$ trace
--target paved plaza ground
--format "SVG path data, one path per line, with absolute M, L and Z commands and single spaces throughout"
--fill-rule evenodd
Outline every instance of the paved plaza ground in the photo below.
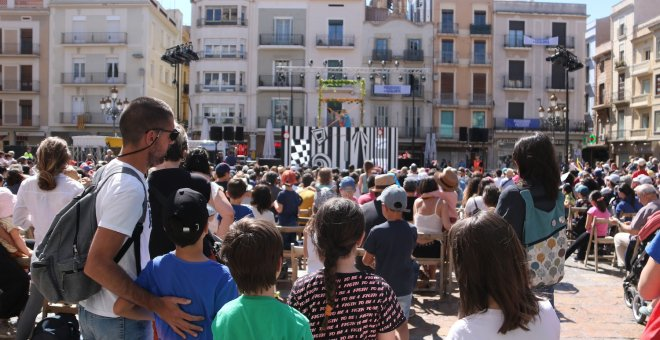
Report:
M 631 310 L 624 305 L 623 298 L 622 279 L 624 274 L 618 270 L 608 265 L 599 263 L 599 272 L 595 273 L 592 266 L 585 268 L 582 263 L 576 263 L 571 259 L 566 262 L 566 271 L 564 281 L 556 286 L 555 301 L 561 322 L 561 339 L 638 339 L 644 327 L 634 321 Z M 443 299 L 436 295 L 422 294 L 415 294 L 413 304 L 416 315 L 409 320 L 411 329 L 411 339 L 442 339 L 448 332 L 451 326 L 457 318 L 458 302 L 458 291 L 455 281 L 450 287 L 451 294 Z M 288 294 L 286 285 L 282 285 L 281 289 L 283 294 Z

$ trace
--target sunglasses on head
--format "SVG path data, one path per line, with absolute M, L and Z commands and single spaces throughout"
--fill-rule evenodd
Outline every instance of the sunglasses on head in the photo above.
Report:
M 153 131 L 157 131 L 159 132 L 158 137 L 160 134 L 160 132 L 168 132 L 169 134 L 169 138 L 171 141 L 175 141 L 178 137 L 180 133 L 177 129 L 170 130 L 158 128 L 152 128 L 154 129 L 149 129 L 145 132 Z

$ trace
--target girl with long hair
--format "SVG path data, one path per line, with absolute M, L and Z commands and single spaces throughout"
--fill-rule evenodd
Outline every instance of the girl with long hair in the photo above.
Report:
M 495 213 L 484 211 L 472 217 L 459 220 L 449 232 L 449 242 L 451 246 L 453 264 L 460 291 L 459 318 L 450 329 L 447 339 L 559 339 L 560 325 L 557 315 L 549 302 L 538 298 L 531 289 L 527 265 L 526 252 L 510 225 Z
M 392 288 L 379 276 L 359 271 L 354 265 L 358 247 L 364 237 L 364 217 L 360 208 L 355 202 L 342 198 L 334 198 L 321 206 L 310 222 L 312 226 L 312 239 L 324 264 L 324 269 L 298 279 L 294 284 L 289 297 L 289 304 L 305 315 L 309 319 L 312 332 L 315 338 L 332 338 L 331 334 L 340 334 L 346 338 L 373 339 L 395 339 L 395 330 L 406 321 Z M 359 301 L 361 311 L 355 311 Z
M 609 220 L 610 214 L 607 208 L 608 205 L 600 191 L 592 191 L 589 196 L 589 200 L 591 207 L 587 212 L 586 222 L 585 225 L 586 231 L 577 237 L 566 253 L 565 258 L 568 259 L 572 253 L 578 250 L 578 254 L 575 261 L 583 261 L 586 255 L 586 250 L 591 232 L 593 234 L 592 225 L 595 218 L 601 218 Z M 608 235 L 609 223 L 600 223 L 596 225 L 596 237 L 604 237 Z
M 625 221 L 630 221 L 630 218 L 623 219 L 622 216 L 623 213 L 635 213 L 639 211 L 642 207 L 642 205 L 636 197 L 635 192 L 632 188 L 628 183 L 624 183 L 619 186 L 618 195 L 620 201 L 616 204 L 615 209 L 616 217 L 621 219 Z
M 451 226 L 447 203 L 439 197 L 423 194 L 437 192 L 439 189 L 437 182 L 433 177 L 428 177 L 421 180 L 418 189 L 419 193 L 421 197 L 416 199 L 413 205 L 413 221 L 419 233 L 432 234 L 437 234 L 442 232 L 444 227 L 447 231 Z M 419 258 L 440 258 L 440 253 L 441 245 L 440 241 L 435 240 L 427 243 L 421 243 L 418 238 L 418 243 L 412 255 Z M 436 266 L 425 266 L 426 280 L 435 276 Z
M 35 249 L 41 243 L 51 224 L 53 219 L 72 199 L 83 191 L 83 184 L 63 174 L 63 170 L 67 167 L 70 157 L 67 142 L 59 137 L 48 137 L 41 142 L 37 150 L 36 156 L 37 160 L 36 167 L 37 174 L 26 179 L 22 183 L 18 191 L 13 217 L 14 224 L 27 229 L 31 224 L 34 228 L 35 242 Z M 19 318 L 17 333 L 17 339 L 27 339 L 33 329 L 35 319 L 43 303 L 44 299 L 35 286 L 31 285 L 29 298 L 25 308 Z
M 263 184 L 259 184 L 254 187 L 252 191 L 251 198 L 251 203 L 253 214 L 255 219 L 265 220 L 270 222 L 275 223 L 275 219 L 274 215 L 270 209 L 272 205 L 273 201 L 271 194 L 270 188 Z
M 479 185 L 483 177 L 481 174 L 474 174 L 469 180 L 467 185 L 463 193 L 462 207 L 466 207 L 468 200 L 472 197 L 477 195 Z

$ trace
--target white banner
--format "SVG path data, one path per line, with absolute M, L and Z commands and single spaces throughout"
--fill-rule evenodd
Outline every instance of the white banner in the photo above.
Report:
M 391 95 L 396 94 L 409 95 L 411 92 L 411 86 L 409 85 L 375 85 L 374 88 L 374 93 L 377 94 L 384 94 Z
M 524 36 L 524 44 L 527 45 L 533 45 L 554 46 L 558 45 L 558 37 L 544 38 L 537 38 L 539 39 L 528 37 L 530 36 Z

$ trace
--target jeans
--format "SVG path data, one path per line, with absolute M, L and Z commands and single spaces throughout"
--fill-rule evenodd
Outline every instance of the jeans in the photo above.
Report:
M 97 315 L 86 310 L 79 305 L 79 317 L 82 339 L 89 340 L 153 340 L 153 331 L 151 321 L 143 321 L 133 320 L 121 317 L 113 318 L 101 316 Z
M 554 285 L 550 285 L 552 286 L 541 286 L 533 287 L 532 290 L 535 294 L 543 298 L 544 298 L 548 299 L 554 309 L 555 305 L 554 304 Z
M 37 316 L 42 310 L 45 299 L 33 283 L 31 283 L 29 290 L 29 297 L 24 309 L 21 313 L 18 320 L 17 327 L 16 339 L 21 340 L 29 339 L 32 332 L 35 326 L 35 320 Z
M 412 293 L 404 296 L 398 296 L 396 297 L 406 319 L 406 320 L 409 319 L 411 304 L 412 306 Z

